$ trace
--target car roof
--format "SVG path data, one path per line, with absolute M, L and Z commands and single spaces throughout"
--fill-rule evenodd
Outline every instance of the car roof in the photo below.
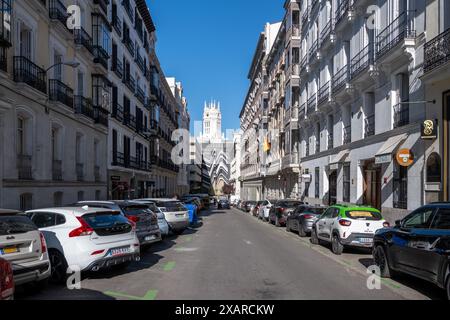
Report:
M 338 208 L 342 210 L 348 211 L 357 210 L 363 210 L 375 212 L 380 212 L 379 210 L 373 207 L 367 206 L 350 205 L 346 205 L 339 204 L 331 206 L 331 207 Z
M 81 215 L 92 214 L 101 212 L 105 212 L 114 211 L 116 210 L 102 208 L 98 208 L 86 206 L 84 207 L 67 207 L 49 208 L 33 210 L 27 211 L 27 213 L 36 213 L 40 212 L 55 213 L 68 215 L 83 216 Z
M 0 215 L 15 215 L 23 213 L 23 212 L 15 210 L 5 209 L 0 209 Z
M 146 199 L 137 199 L 134 201 L 143 201 L 160 202 L 179 202 L 181 201 L 177 199 L 161 198 L 162 199 L 154 198 L 148 198 Z

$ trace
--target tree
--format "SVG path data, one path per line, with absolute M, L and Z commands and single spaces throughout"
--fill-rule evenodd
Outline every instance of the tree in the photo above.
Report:
M 229 195 L 234 194 L 235 190 L 234 186 L 233 185 L 225 184 L 222 188 L 222 193 L 225 195 Z

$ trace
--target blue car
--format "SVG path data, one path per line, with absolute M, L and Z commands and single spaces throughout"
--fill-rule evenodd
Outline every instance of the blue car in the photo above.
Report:
M 196 205 L 192 202 L 185 202 L 184 204 L 186 208 L 187 208 L 189 213 L 189 217 L 190 225 L 192 226 L 197 224 L 198 222 L 198 214 L 197 216 L 198 209 L 197 205 Z

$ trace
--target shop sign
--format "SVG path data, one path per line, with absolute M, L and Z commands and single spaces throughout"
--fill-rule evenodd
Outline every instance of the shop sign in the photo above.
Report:
M 430 139 L 437 139 L 437 120 L 424 120 L 421 126 L 421 138 L 425 140 Z
M 121 177 L 119 176 L 111 176 L 111 181 L 121 181 Z
M 414 156 L 410 149 L 402 149 L 400 150 L 399 150 L 396 157 L 397 159 L 397 161 L 400 166 L 407 167 L 411 166 L 414 162 Z
M 312 178 L 310 174 L 303 174 L 302 177 L 302 182 L 309 183 L 311 182 Z
M 329 169 L 330 167 L 330 171 L 335 171 L 339 169 L 339 163 L 334 163 L 336 164 L 330 164 Z
M 384 155 L 379 155 L 375 157 L 375 164 L 380 164 L 391 163 L 392 159 L 392 155 L 390 154 L 386 154 Z

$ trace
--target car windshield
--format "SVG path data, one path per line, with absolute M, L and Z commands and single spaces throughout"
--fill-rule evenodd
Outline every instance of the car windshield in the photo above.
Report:
M 13 216 L 0 216 L 0 236 L 25 233 L 37 230 L 37 228 L 27 216 L 15 215 Z
M 184 205 L 180 202 L 176 201 L 169 201 L 167 202 L 161 202 L 157 203 L 157 206 L 161 208 L 165 208 L 167 212 L 168 211 L 184 211 L 185 209 Z
M 324 213 L 325 209 L 326 208 L 306 208 L 303 212 L 304 214 L 308 214 L 321 215 Z
M 379 212 L 375 212 L 362 210 L 357 210 L 353 211 L 347 211 L 346 214 L 347 217 L 354 220 L 365 220 L 378 221 L 382 220 L 382 216 Z
M 143 213 L 150 213 L 149 207 L 146 205 L 128 205 L 126 206 L 122 206 L 121 208 L 124 214 L 130 216 L 134 216 L 139 215 Z
M 83 215 L 82 219 L 83 218 L 89 226 L 95 229 L 100 229 L 112 227 L 125 224 L 128 224 L 128 220 L 122 215 L 118 212 L 108 211 L 110 212 L 101 212 L 90 214 Z

